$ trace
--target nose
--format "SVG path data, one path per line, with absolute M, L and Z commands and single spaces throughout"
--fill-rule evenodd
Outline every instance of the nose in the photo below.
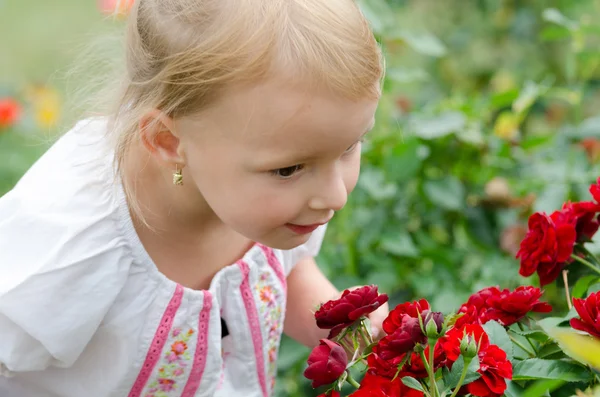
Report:
M 329 178 L 324 178 L 323 183 L 319 184 L 314 195 L 309 202 L 309 207 L 314 210 L 328 210 L 339 211 L 345 206 L 348 196 L 348 192 L 342 172 L 332 172 Z

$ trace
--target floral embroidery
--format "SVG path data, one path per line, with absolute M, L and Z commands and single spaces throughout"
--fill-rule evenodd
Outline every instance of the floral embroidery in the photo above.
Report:
M 259 280 L 255 288 L 258 294 L 259 300 L 259 311 L 263 319 L 265 329 L 267 329 L 267 338 L 265 345 L 267 352 L 268 368 L 267 370 L 270 381 L 271 390 L 273 390 L 276 377 L 276 363 L 282 327 L 282 294 L 278 288 L 273 285 L 274 280 L 270 272 L 265 272 L 260 275 Z
M 178 390 L 178 383 L 185 374 L 185 370 L 191 362 L 192 358 L 188 349 L 188 343 L 191 337 L 194 333 L 194 329 L 190 329 L 186 332 L 182 332 L 181 328 L 174 328 L 170 335 L 173 339 L 173 343 L 166 345 L 161 361 L 161 365 L 158 371 L 158 378 L 148 385 L 148 389 L 144 397 L 168 397 L 172 391 Z

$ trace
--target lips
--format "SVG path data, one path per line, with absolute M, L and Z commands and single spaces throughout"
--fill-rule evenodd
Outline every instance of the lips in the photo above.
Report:
M 295 233 L 300 235 L 307 234 L 311 233 L 319 227 L 323 225 L 328 222 L 324 222 L 315 224 L 307 225 L 302 225 L 288 224 L 284 225 Z

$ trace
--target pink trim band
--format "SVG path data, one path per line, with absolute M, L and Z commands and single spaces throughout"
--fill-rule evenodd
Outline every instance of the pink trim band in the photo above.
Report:
M 141 394 L 154 368 L 160 357 L 172 326 L 175 315 L 181 303 L 183 295 L 183 286 L 177 285 L 174 293 L 163 315 L 151 344 L 142 368 L 131 390 L 127 397 L 139 397 Z
M 265 371 L 265 364 L 264 359 L 262 334 L 255 300 L 253 296 L 251 288 L 249 284 L 249 266 L 243 261 L 239 261 L 238 263 L 243 275 L 243 280 L 240 286 L 240 289 L 246 310 L 252 338 L 254 347 L 257 371 L 259 381 L 263 395 L 265 397 L 269 396 L 267 389 Z
M 281 264 L 277 258 L 272 248 L 262 245 L 259 245 L 263 252 L 270 266 L 273 270 L 279 279 L 285 292 L 287 291 L 287 282 L 286 278 L 285 273 Z
M 210 315 L 212 304 L 212 294 L 208 291 L 203 291 L 204 296 L 202 309 L 199 315 L 198 334 L 197 343 L 192 368 L 186 384 L 180 397 L 193 397 L 196 393 L 200 385 L 205 368 L 208 349 L 208 334 Z

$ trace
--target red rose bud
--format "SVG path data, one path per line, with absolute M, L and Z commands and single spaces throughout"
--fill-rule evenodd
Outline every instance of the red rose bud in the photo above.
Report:
M 470 360 L 475 357 L 478 353 L 478 342 L 474 339 L 472 335 L 465 335 L 461 341 L 460 346 L 460 354 L 464 357 L 465 361 Z
M 423 313 L 423 317 L 424 331 L 425 335 L 429 338 L 435 340 L 439 339 L 439 337 L 443 335 L 443 331 L 444 315 L 440 312 L 430 312 L 428 311 Z
M 329 337 L 331 338 L 337 335 L 342 329 L 351 325 L 356 321 L 379 308 L 379 307 L 389 300 L 387 294 L 378 294 L 378 286 L 372 285 L 370 286 L 364 286 L 354 290 L 345 290 L 340 299 L 328 301 L 320 307 L 315 314 L 317 326 L 322 329 L 331 329 Z
M 561 212 L 556 212 L 549 216 L 544 213 L 534 213 L 529 219 L 528 225 L 529 229 L 525 238 L 521 243 L 517 256 L 521 261 L 521 267 L 519 273 L 526 278 L 537 271 L 542 286 L 548 284 L 557 278 L 571 256 L 576 238 L 575 222 L 569 221 L 570 218 Z
M 573 304 L 580 318 L 574 318 L 570 320 L 570 324 L 574 329 L 586 332 L 591 335 L 597 338 L 600 338 L 600 292 L 590 294 L 586 299 L 573 298 Z
M 448 331 L 445 336 L 441 338 L 439 342 L 444 350 L 448 361 L 447 366 L 451 369 L 451 364 L 455 362 L 462 353 L 460 346 L 465 335 L 469 336 L 476 341 L 479 351 L 486 349 L 489 345 L 489 338 L 487 334 L 480 324 L 468 324 L 461 328 L 455 327 Z
M 422 331 L 418 318 L 406 317 L 400 327 L 390 335 L 385 337 L 379 341 L 380 349 L 380 355 L 383 360 L 390 360 L 410 351 L 418 344 L 426 342 L 426 338 Z
M 307 359 L 308 366 L 304 373 L 305 378 L 312 380 L 312 387 L 315 388 L 335 382 L 345 371 L 348 361 L 346 352 L 342 346 L 332 341 L 326 339 L 322 339 L 319 346 L 315 347 Z

